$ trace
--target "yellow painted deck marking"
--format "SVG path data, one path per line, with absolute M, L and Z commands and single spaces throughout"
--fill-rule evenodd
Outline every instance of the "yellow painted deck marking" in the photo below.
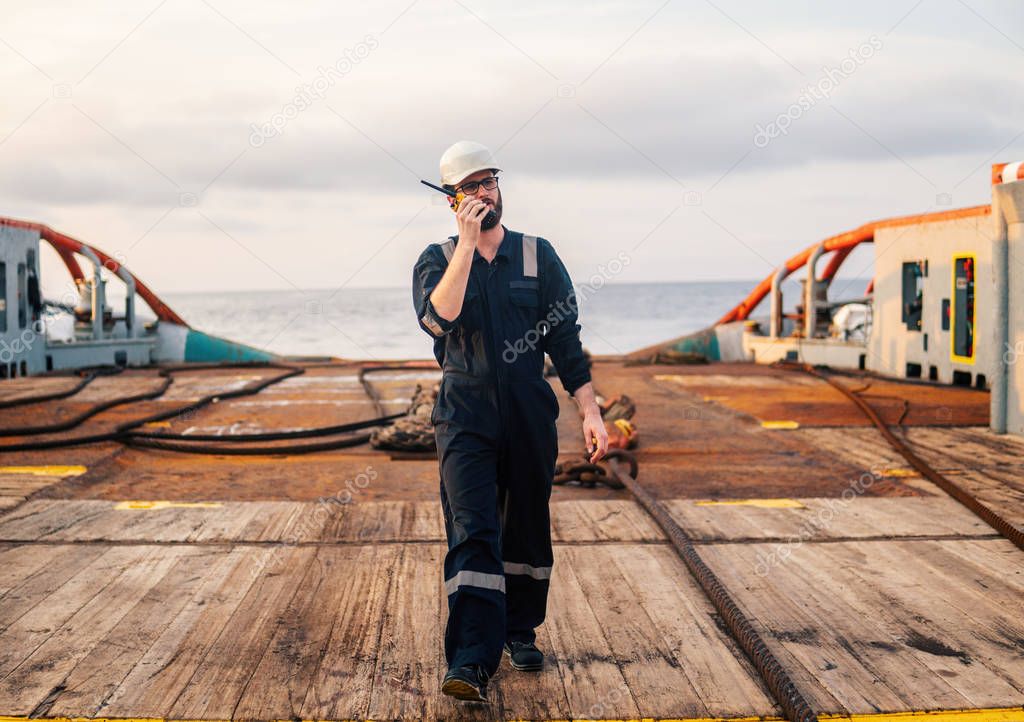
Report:
M 851 722 L 1024 722 L 1024 707 L 1005 708 L 914 711 L 882 713 L 847 714 L 822 714 L 817 718 L 822 721 Z M 203 720 L 183 718 L 167 718 L 45 717 L 7 716 L 0 715 L 0 722 L 231 722 L 227 720 Z M 591 719 L 587 722 L 784 722 L 784 718 L 772 716 L 749 716 L 725 718 L 671 718 L 655 717 L 639 718 Z M 324 722 L 304 719 L 300 720 L 271 720 L 268 722 Z M 548 720 L 545 722 L 584 722 L 578 720 Z
M 805 505 L 794 499 L 784 498 L 772 498 L 758 499 L 723 500 L 708 500 L 694 502 L 698 506 L 752 506 L 762 508 L 806 508 Z
M 218 502 L 179 502 L 163 500 L 152 500 L 148 501 L 140 500 L 135 500 L 131 501 L 122 501 L 117 503 L 113 509 L 126 510 L 147 510 L 171 508 L 179 507 L 184 508 L 214 508 L 223 506 Z M 0 722 L 3 722 L 3 718 L 0 718 Z
M 837 715 L 827 714 L 819 714 L 819 720 L 837 720 L 853 722 L 988 722 L 1024 722 L 1024 706 L 1020 707 L 1004 708 L 921 711 L 894 712 L 890 713 L 842 714 Z
M 79 465 L 46 465 L 44 466 L 0 466 L 0 474 L 23 474 L 41 476 L 76 476 L 87 472 L 87 467 Z
M 799 428 L 799 424 L 797 421 L 787 420 L 769 420 L 767 421 L 762 421 L 761 426 L 766 429 L 795 429 Z
M 171 426 L 171 423 L 168 421 L 154 421 L 152 422 L 148 422 L 143 425 L 145 427 L 155 427 L 166 428 Z
M 920 476 L 916 470 L 908 468 L 893 468 L 891 469 L 883 469 L 881 472 L 881 476 L 886 477 L 903 478 Z

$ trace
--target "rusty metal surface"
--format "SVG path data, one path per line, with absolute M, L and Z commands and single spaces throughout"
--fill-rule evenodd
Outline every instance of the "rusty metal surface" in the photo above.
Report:
M 803 435 L 762 428 L 761 420 L 793 420 L 804 426 L 866 425 L 866 419 L 843 395 L 823 382 L 782 370 L 747 364 L 716 364 L 709 366 L 628 366 L 600 359 L 594 367 L 595 386 L 603 395 L 628 394 L 637 403 L 642 482 L 658 497 L 838 496 L 863 469 Z M 312 500 L 338 492 L 347 480 L 371 467 L 378 473 L 374 483 L 363 492 L 366 499 L 436 500 L 439 484 L 436 458 L 378 452 L 367 445 L 306 455 L 208 456 L 135 448 L 107 442 L 65 449 L 0 454 L 2 464 L 84 464 L 89 472 L 35 492 L 49 497 L 118 499 L 155 498 L 186 500 Z M 304 364 L 305 373 L 269 386 L 255 395 L 225 400 L 154 425 L 153 431 L 231 435 L 342 424 L 376 416 L 377 409 L 358 380 L 358 363 Z M 161 398 L 108 409 L 69 432 L 29 437 L 0 437 L 1 444 L 109 431 L 118 424 L 189 404 L 203 395 L 234 390 L 280 373 L 276 368 L 231 368 L 181 371 Z M 987 419 L 987 394 L 978 391 L 873 380 L 865 395 L 895 422 L 904 399 L 910 402 L 904 423 L 976 424 Z M 72 398 L 6 409 L 0 426 L 7 428 L 60 421 L 100 402 L 157 388 L 162 380 L 154 369 L 134 369 L 96 380 Z M 386 414 L 404 410 L 417 384 L 437 380 L 437 369 L 373 373 L 369 377 Z M 576 403 L 550 378 L 562 405 L 559 420 L 560 462 L 578 461 L 582 443 Z M 49 392 L 72 385 L 72 380 L 40 377 L 0 383 L 0 399 Z M 626 498 L 625 491 L 603 488 L 555 487 L 552 498 Z M 868 493 L 875 495 L 917 495 L 922 492 L 902 478 L 882 478 Z M 864 386 L 858 379 L 841 379 L 841 383 Z M 271 442 L 285 449 L 290 442 Z

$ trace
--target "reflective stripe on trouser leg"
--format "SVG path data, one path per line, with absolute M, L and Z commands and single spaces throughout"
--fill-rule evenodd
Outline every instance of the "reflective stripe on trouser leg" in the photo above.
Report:
M 505 577 L 502 575 L 479 572 L 464 569 L 460 571 L 453 577 L 445 581 L 445 588 L 448 595 L 455 593 L 460 586 L 472 586 L 487 589 L 497 590 L 504 593 L 506 589 L 505 581 Z
M 504 561 L 504 570 L 507 575 L 515 574 L 520 575 L 526 575 L 539 580 L 549 579 L 551 575 L 552 566 L 536 567 L 523 563 Z

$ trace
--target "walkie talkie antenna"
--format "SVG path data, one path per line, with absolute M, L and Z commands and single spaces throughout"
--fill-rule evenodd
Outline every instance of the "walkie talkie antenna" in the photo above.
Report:
M 457 197 L 455 192 L 433 184 L 424 180 L 419 181 L 425 185 L 448 195 L 452 197 Z

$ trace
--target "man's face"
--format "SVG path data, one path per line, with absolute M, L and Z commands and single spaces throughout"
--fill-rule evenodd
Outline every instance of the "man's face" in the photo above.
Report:
M 479 182 L 496 175 L 489 169 L 476 172 L 468 176 L 455 187 L 456 192 L 462 191 L 468 198 L 475 198 L 488 205 L 494 213 L 494 221 L 489 223 L 485 220 L 481 225 L 481 230 L 488 230 L 498 225 L 501 221 L 503 209 L 500 185 L 490 190 L 480 185 L 473 194 L 467 194 L 463 187 L 471 182 Z

